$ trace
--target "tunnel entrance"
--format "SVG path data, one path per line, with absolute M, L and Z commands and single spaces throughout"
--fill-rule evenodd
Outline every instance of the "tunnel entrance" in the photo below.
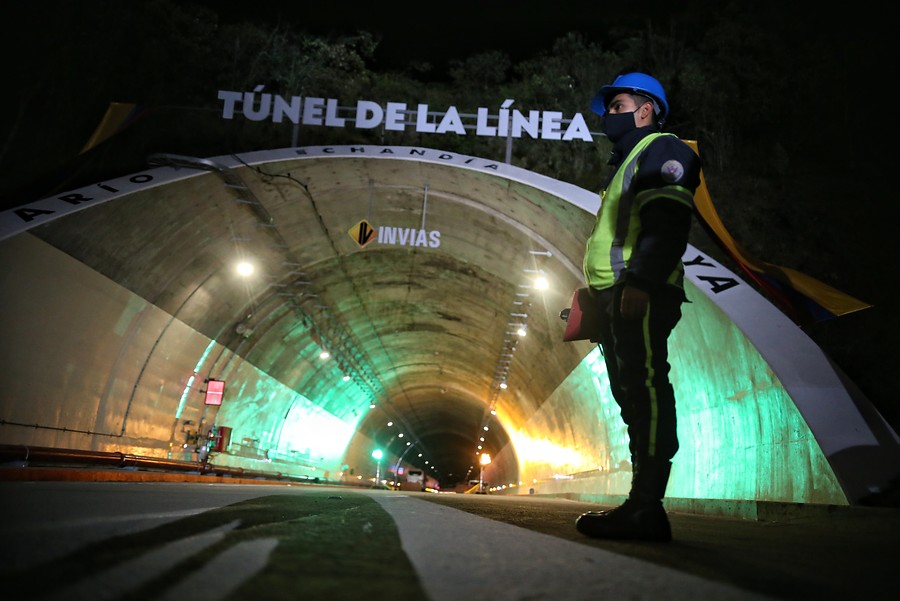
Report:
M 0 213 L 0 263 L 3 267 L 5 370 L 0 370 L 4 439 L 7 443 L 128 451 L 147 456 L 179 455 L 182 423 L 214 423 L 232 428 L 232 441 L 253 441 L 257 457 L 224 450 L 210 459 L 234 466 L 269 466 L 326 479 L 345 478 L 347 469 L 371 463 L 371 442 L 382 442 L 385 419 L 395 418 L 454 475 L 470 463 L 456 459 L 466 449 L 474 460 L 479 428 L 490 414 L 499 428 L 488 435 L 494 480 L 551 493 L 620 494 L 625 486 L 620 423 L 602 385 L 605 375 L 591 343 L 564 343 L 559 312 L 581 284 L 580 257 L 599 202 L 595 193 L 503 163 L 419 147 L 332 146 L 280 149 L 169 164 L 75 190 Z M 878 487 L 897 472 L 896 437 L 864 400 L 852 396 L 826 357 L 794 324 L 728 269 L 690 245 L 685 255 L 690 307 L 673 340 L 672 359 L 677 362 L 680 436 L 705 441 L 696 450 L 679 452 L 669 494 L 684 498 L 755 499 L 847 503 Z M 212 378 L 226 383 L 221 406 L 204 405 L 203 383 Z M 706 478 L 723 462 L 741 468 L 728 478 Z M 250 273 L 234 271 L 237 263 L 252 266 Z M 547 288 L 537 287 L 536 275 L 546 277 Z

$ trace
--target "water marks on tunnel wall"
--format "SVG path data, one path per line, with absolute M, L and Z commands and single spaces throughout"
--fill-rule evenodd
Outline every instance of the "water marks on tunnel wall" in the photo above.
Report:
M 97 183 L 0 212 L 0 240 L 73 213 L 130 194 L 202 174 L 205 170 L 166 166 Z M 216 157 L 216 163 L 225 168 L 235 168 L 254 164 L 300 157 L 305 158 L 328 157 L 359 157 L 412 160 L 419 160 L 478 170 L 496 174 L 515 168 L 500 162 L 428 148 L 360 145 L 344 146 L 326 146 L 302 147 L 252 152 L 240 155 L 241 161 L 232 156 Z M 382 241 L 388 243 L 410 243 L 401 232 L 395 231 Z M 425 242 L 432 247 L 439 245 L 440 234 L 428 230 Z M 411 245 L 419 245 L 420 237 L 417 231 Z

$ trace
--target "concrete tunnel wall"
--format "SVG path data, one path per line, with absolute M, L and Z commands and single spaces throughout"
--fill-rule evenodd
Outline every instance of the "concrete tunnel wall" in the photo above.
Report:
M 121 452 L 194 461 L 193 445 L 182 448 L 188 432 L 213 424 L 232 426 L 233 455 L 217 455 L 216 464 L 266 471 L 267 460 L 286 459 L 270 469 L 293 475 L 336 479 L 354 427 L 320 410 L 313 402 L 262 373 L 251 364 L 141 298 L 31 235 L 25 234 L 0 243 L 0 261 L 4 266 L 2 328 L 4 339 L 0 356 L 6 369 L 0 370 L 0 443 Z M 219 407 L 206 405 L 198 392 L 204 384 L 190 380 L 198 357 L 213 357 L 229 382 L 228 396 L 242 400 Z M 262 415 L 268 421 L 261 426 L 269 438 L 261 441 L 255 430 L 240 428 L 243 422 L 259 423 Z M 302 448 L 292 448 L 289 433 L 306 442 Z M 276 398 L 279 407 L 288 406 L 288 412 L 270 410 Z M 267 459 L 256 450 L 273 449 Z
M 181 446 L 186 431 L 205 422 L 234 426 L 233 440 L 241 452 L 217 456 L 216 463 L 261 470 L 271 458 L 257 455 L 254 448 L 273 448 L 281 472 L 335 479 L 343 477 L 343 466 L 363 465 L 365 455 L 347 455 L 346 442 L 353 436 L 354 426 L 319 409 L 314 400 L 287 389 L 217 343 L 25 231 L 0 241 L 3 304 L 0 385 L 0 443 L 98 450 L 124 450 L 141 455 L 192 458 Z M 691 499 L 742 499 L 845 504 L 873 491 L 895 474 L 897 438 L 866 401 L 850 393 L 826 357 L 797 327 L 732 273 L 691 247 L 685 255 L 691 302 L 670 342 L 681 444 L 667 496 Z M 627 445 L 618 410 L 605 388 L 605 368 L 592 344 L 582 344 L 586 357 L 524 426 L 509 430 L 511 443 L 486 470 L 486 480 L 514 485 L 512 492 L 599 495 L 626 494 L 630 480 Z M 226 366 L 232 394 L 246 401 L 219 408 L 204 406 L 197 395 L 186 396 L 185 387 L 198 356 L 211 356 Z M 268 400 L 277 396 L 289 412 L 270 412 L 265 441 L 245 440 L 240 424 L 266 413 Z M 544 188 L 548 179 L 505 165 L 503 174 Z M 303 439 L 313 442 L 301 449 L 292 448 L 284 428 L 305 428 Z M 584 207 L 583 197 L 569 201 Z M 723 290 L 726 278 L 735 284 Z
M 836 475 L 792 399 L 760 354 L 728 317 L 692 285 L 687 289 L 691 303 L 684 307 L 684 317 L 671 338 L 672 380 L 678 402 L 678 430 L 681 447 L 673 462 L 673 472 L 666 494 L 672 498 L 733 500 L 748 499 L 806 503 L 844 504 L 848 502 Z M 605 363 L 598 349 L 593 349 L 540 412 L 532 417 L 530 431 L 544 432 L 561 417 L 582 427 L 559 432 L 559 439 L 541 441 L 542 452 L 526 455 L 522 468 L 524 485 L 538 493 L 577 493 L 582 496 L 603 498 L 627 495 L 632 477 L 626 430 L 619 416 L 619 409 L 608 390 Z M 547 479 L 541 457 L 568 450 L 573 466 L 565 472 Z M 526 448 L 535 442 L 523 434 L 512 437 Z M 704 366 L 713 361 L 718 368 L 712 371 Z

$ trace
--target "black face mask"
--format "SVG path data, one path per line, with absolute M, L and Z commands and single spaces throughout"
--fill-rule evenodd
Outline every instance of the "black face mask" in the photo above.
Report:
M 630 132 L 636 130 L 634 111 L 627 113 L 607 113 L 604 117 L 601 128 L 611 142 L 616 143 Z

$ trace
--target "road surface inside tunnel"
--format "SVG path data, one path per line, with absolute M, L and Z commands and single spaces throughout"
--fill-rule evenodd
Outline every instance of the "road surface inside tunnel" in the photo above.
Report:
M 567 499 L 535 496 L 453 495 L 323 486 L 170 483 L 0 482 L 0 532 L 3 540 L 2 573 L 10 591 L 24 584 L 22 599 L 176 598 L 203 587 L 205 599 L 282 598 L 287 590 L 305 599 L 424 599 L 440 601 L 464 597 L 468 600 L 572 600 L 606 598 L 661 599 L 794 599 L 893 598 L 900 514 L 896 508 L 783 508 L 780 517 L 763 522 L 671 512 L 675 540 L 669 544 L 587 540 L 573 529 L 576 516 L 598 506 Z

